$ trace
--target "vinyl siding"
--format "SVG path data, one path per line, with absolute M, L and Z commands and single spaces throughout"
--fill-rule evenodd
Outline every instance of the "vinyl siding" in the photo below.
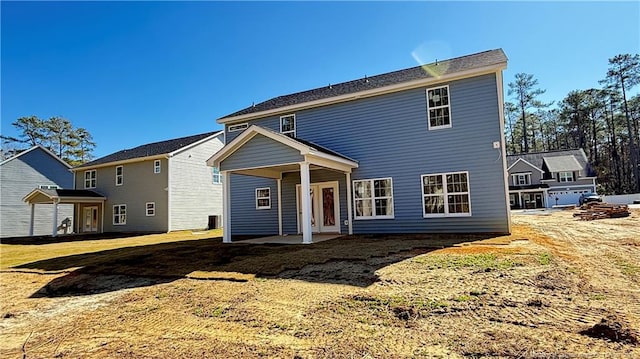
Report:
M 21 199 L 40 185 L 56 185 L 62 188 L 73 188 L 73 175 L 68 168 L 40 148 L 36 148 L 3 164 L 0 168 L 0 237 L 29 236 L 31 210 L 30 206 Z M 47 204 L 36 204 L 34 218 L 34 235 L 52 235 L 53 205 Z M 65 204 L 59 205 L 58 216 L 58 226 L 66 218 L 73 218 L 73 205 Z
M 392 177 L 393 181 L 395 219 L 353 220 L 353 233 L 475 232 L 508 232 L 508 211 L 504 185 L 503 149 L 493 149 L 492 142 L 502 140 L 496 80 L 495 74 L 449 82 L 452 127 L 429 131 L 427 127 L 426 88 L 415 89 L 295 112 L 298 137 L 324 146 L 358 161 L 359 167 L 352 174 L 352 180 Z M 472 215 L 468 217 L 423 218 L 421 174 L 468 171 Z M 249 122 L 279 131 L 279 115 Z M 340 188 L 341 216 L 346 217 L 346 194 L 342 182 Z M 295 192 L 282 197 L 288 215 L 291 200 L 295 209 Z M 290 187 L 295 181 L 288 173 L 283 181 Z M 289 216 L 283 226 L 288 233 L 291 229 Z M 248 150 L 242 157 L 251 157 L 256 153 Z M 239 229 L 233 217 L 234 234 Z M 232 212 L 237 200 L 232 197 Z M 235 189 L 236 184 L 232 183 L 232 194 Z M 255 225 L 252 231 L 261 231 Z M 274 221 L 277 230 L 277 216 Z
M 97 181 L 95 191 L 107 197 L 104 207 L 104 232 L 163 232 L 168 231 L 168 196 L 167 192 L 168 184 L 168 160 L 163 158 L 161 162 L 161 173 L 154 174 L 154 160 L 143 161 L 123 164 L 123 183 L 120 187 L 115 185 L 116 166 L 110 166 L 97 168 Z M 113 205 L 127 204 L 127 216 L 125 225 L 113 225 Z M 76 189 L 84 189 L 84 169 L 76 173 Z M 155 202 L 156 216 L 146 216 L 146 202 Z
M 278 235 L 278 216 L 277 185 L 276 180 L 240 175 L 231 175 L 231 196 L 233 203 L 231 207 L 231 221 L 232 235 Z M 271 209 L 256 209 L 256 201 L 255 192 L 256 188 L 270 188 Z
M 170 203 L 171 207 L 171 230 L 200 229 L 208 228 L 208 216 L 219 216 L 222 220 L 222 184 L 213 184 L 212 169 L 206 165 L 206 160 L 223 146 L 223 134 L 177 154 L 171 158 L 169 173 L 170 177 L 171 195 Z
M 237 169 L 261 167 L 278 164 L 295 163 L 302 161 L 303 157 L 300 152 L 290 147 L 259 134 L 251 139 L 235 152 L 224 160 L 221 165 L 221 170 L 230 170 Z

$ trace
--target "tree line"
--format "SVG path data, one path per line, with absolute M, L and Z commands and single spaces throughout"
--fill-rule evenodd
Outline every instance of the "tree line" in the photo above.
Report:
M 29 148 L 38 145 L 45 147 L 66 162 L 73 166 L 79 165 L 93 159 L 93 151 L 96 145 L 91 134 L 84 128 L 81 127 L 75 128 L 69 120 L 61 117 L 51 117 L 48 119 L 41 119 L 36 116 L 29 116 L 17 119 L 12 125 L 17 129 L 19 133 L 18 137 L 5 136 L 1 136 L 3 145 L 2 152 L 2 159 L 10 157 L 26 150 L 25 145 Z
M 598 177 L 599 191 L 608 194 L 640 193 L 639 159 L 640 155 L 640 95 L 629 96 L 629 91 L 640 83 L 640 55 L 622 54 L 609 59 L 608 71 L 599 83 L 602 87 L 571 91 L 558 104 L 541 102 L 538 97 L 546 91 L 538 87 L 538 82 L 532 74 L 516 73 L 514 81 L 508 84 L 509 101 L 505 103 L 505 120 L 506 149 L 508 154 L 514 154 L 583 148 Z

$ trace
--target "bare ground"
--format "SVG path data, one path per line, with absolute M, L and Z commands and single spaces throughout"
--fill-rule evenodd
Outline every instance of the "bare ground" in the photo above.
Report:
M 630 217 L 586 222 L 573 219 L 572 212 L 534 212 L 513 215 L 514 233 L 510 237 L 482 238 L 469 245 L 450 245 L 456 241 L 439 238 L 347 238 L 305 246 L 223 246 L 218 240 L 185 242 L 176 247 L 141 246 L 131 251 L 105 251 L 90 255 L 55 258 L 13 267 L 0 273 L 0 358 L 229 358 L 233 357 L 304 358 L 434 358 L 485 357 L 508 358 L 640 358 L 640 211 L 635 210 Z

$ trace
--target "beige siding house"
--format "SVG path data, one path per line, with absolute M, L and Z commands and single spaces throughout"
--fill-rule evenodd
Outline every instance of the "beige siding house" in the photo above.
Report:
M 224 144 L 224 132 L 213 132 L 148 144 L 117 152 L 95 160 L 73 169 L 75 176 L 75 190 L 92 190 L 106 197 L 103 207 L 90 204 L 80 204 L 76 206 L 76 217 L 80 219 L 75 232 L 163 232 L 190 229 L 202 229 L 221 223 L 222 205 L 220 177 L 217 172 L 206 165 L 206 159 L 219 150 Z

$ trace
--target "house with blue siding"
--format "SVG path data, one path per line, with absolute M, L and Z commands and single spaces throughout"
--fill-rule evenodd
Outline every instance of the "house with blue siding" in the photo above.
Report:
M 217 120 L 224 128 L 226 145 L 206 162 L 222 176 L 224 206 L 224 242 L 231 242 L 233 237 L 301 234 L 303 243 L 311 243 L 315 233 L 356 234 L 387 233 L 510 233 L 510 221 L 504 132 L 502 71 L 506 68 L 507 59 L 501 48 L 475 54 L 277 97 L 251 106 Z
M 73 183 L 73 175 L 70 170 L 71 166 L 47 149 L 41 146 L 37 145 L 1 162 L 0 167 L 0 238 L 17 237 L 33 235 L 43 235 L 70 232 L 72 228 L 73 204 L 55 204 L 51 203 L 39 204 L 28 204 L 22 199 L 34 190 L 53 190 L 66 187 L 71 187 Z

